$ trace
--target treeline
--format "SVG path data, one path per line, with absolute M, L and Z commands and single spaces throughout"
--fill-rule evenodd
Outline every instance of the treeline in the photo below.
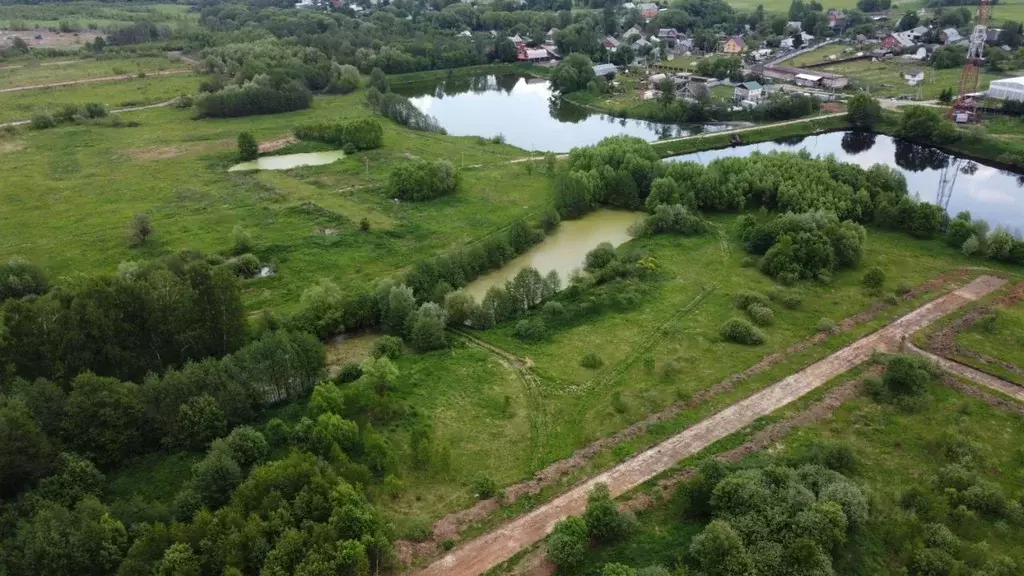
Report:
M 157 264 L 133 269 L 131 274 L 113 277 L 92 277 L 61 285 L 59 289 L 35 298 L 6 300 L 3 312 L 3 336 L 0 340 L 0 362 L 14 375 L 29 379 L 44 378 L 66 383 L 86 370 L 102 376 L 140 382 L 149 372 L 159 373 L 192 360 L 223 356 L 243 346 L 247 334 L 238 284 L 229 270 L 212 267 L 204 261 L 188 261 L 176 258 L 163 265 Z M 22 293 L 39 289 L 35 288 L 21 288 Z
M 294 132 L 295 136 L 301 140 L 311 140 L 329 144 L 354 151 L 375 149 L 383 146 L 383 129 L 378 121 L 368 118 L 344 122 L 324 122 L 299 125 Z
M 446 133 L 435 118 L 420 111 L 406 98 L 388 90 L 382 91 L 372 85 L 367 93 L 367 103 L 376 113 L 393 121 L 414 130 L 444 134 Z
M 202 94 L 196 98 L 194 104 L 196 118 L 209 117 L 224 118 L 285 112 L 309 108 L 312 103 L 312 93 L 298 81 L 281 78 L 274 79 L 264 76 L 258 76 L 252 80 L 241 85 L 230 85 L 216 91 Z

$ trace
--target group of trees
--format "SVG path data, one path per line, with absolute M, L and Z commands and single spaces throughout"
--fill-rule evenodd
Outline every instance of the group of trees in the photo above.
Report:
M 763 272 L 777 279 L 784 284 L 791 284 L 801 279 L 815 279 L 828 281 L 838 269 L 858 267 L 862 255 L 866 232 L 863 226 L 849 220 L 840 222 L 834 213 L 817 211 L 798 214 L 787 213 L 758 224 L 752 215 L 741 216 L 740 229 L 746 251 L 755 254 L 763 254 L 760 265 Z
M 555 68 L 551 76 L 550 81 L 553 88 L 564 94 L 592 88 L 596 89 L 597 83 L 591 60 L 583 54 L 568 54 Z
M 399 199 L 410 201 L 421 201 L 454 194 L 458 188 L 461 180 L 461 176 L 451 163 L 445 160 L 430 161 L 419 159 L 405 162 L 394 167 L 389 175 L 388 182 L 389 192 Z
M 377 149 L 383 145 L 383 129 L 379 122 L 371 118 L 366 118 L 345 122 L 322 122 L 299 125 L 295 130 L 295 136 L 301 140 L 311 140 L 331 144 L 350 151 Z
M 445 130 L 440 125 L 435 118 L 422 112 L 417 108 L 406 98 L 390 91 L 385 80 L 375 86 L 372 81 L 367 94 L 367 103 L 375 112 L 399 124 L 414 130 L 444 134 Z
M 240 85 L 228 85 L 216 91 L 201 94 L 194 102 L 195 114 L 197 118 L 211 117 L 224 118 L 285 112 L 309 108 L 312 102 L 312 93 L 299 81 L 278 75 L 272 76 L 260 75 Z

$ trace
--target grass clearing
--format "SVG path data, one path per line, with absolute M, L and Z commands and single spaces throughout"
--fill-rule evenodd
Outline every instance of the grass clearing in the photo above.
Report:
M 822 63 L 828 61 L 830 56 L 834 56 L 837 58 L 842 58 L 858 51 L 855 47 L 851 47 L 841 43 L 827 45 L 811 51 L 799 55 L 790 60 L 785 61 L 783 65 L 798 67 Z
M 64 126 L 40 132 L 27 130 L 9 140 L 0 160 L 10 191 L 0 198 L 0 253 L 22 255 L 44 266 L 54 277 L 74 272 L 113 271 L 121 261 L 156 257 L 188 248 L 209 252 L 227 249 L 232 228 L 241 224 L 253 234 L 261 260 L 276 266 L 276 276 L 249 281 L 244 288 L 248 308 L 293 309 L 306 286 L 325 276 L 346 287 L 378 280 L 427 256 L 477 240 L 545 207 L 551 191 L 547 177 L 518 165 L 501 164 L 524 153 L 516 148 L 476 138 L 459 138 L 413 132 L 383 120 L 385 148 L 353 155 L 333 164 L 271 173 L 229 173 L 225 170 L 236 161 L 235 138 L 245 129 L 264 141 L 288 135 L 297 124 L 319 119 L 342 119 L 367 116 L 360 93 L 343 97 L 318 97 L 310 110 L 277 115 L 223 120 L 190 120 L 190 112 L 167 107 L 123 114 L 125 119 L 139 121 L 139 127 Z M 380 189 L 392 165 L 414 157 L 449 160 L 464 168 L 462 189 L 455 196 L 417 204 L 395 202 Z M 130 250 L 125 240 L 127 225 L 135 213 L 149 213 L 156 231 L 153 243 L 142 250 Z M 96 101 L 100 85 L 91 85 L 87 97 L 67 98 L 73 102 Z M 113 91 L 150 79 L 104 86 Z M 159 82 L 196 81 L 193 77 L 152 79 Z M 372 224 L 369 233 L 358 230 L 363 217 Z
M 0 89 L 79 80 L 93 78 L 171 70 L 188 69 L 186 64 L 163 57 L 142 57 L 136 58 L 91 59 L 71 60 L 66 58 L 53 61 L 27 60 L 13 64 L 8 67 L 0 67 Z
M 821 70 L 845 75 L 876 97 L 893 97 L 903 94 L 910 94 L 923 100 L 935 100 L 945 88 L 957 89 L 963 71 L 959 68 L 937 70 L 923 63 L 901 63 L 893 60 L 883 61 L 873 61 L 865 59 L 822 67 Z M 925 72 L 925 80 L 921 85 L 915 86 L 908 85 L 903 75 L 910 70 L 920 70 Z M 979 85 L 984 89 L 992 81 L 1006 76 L 982 72 Z
M 193 94 L 197 92 L 201 77 L 187 74 L 168 76 L 156 76 L 124 80 L 10 92 L 0 94 L 0 123 L 30 120 L 32 116 L 39 114 L 53 114 L 66 105 L 93 102 L 103 103 L 110 109 L 154 104 L 167 101 L 183 94 Z
M 909 487 L 930 483 L 940 469 L 953 461 L 949 453 L 964 445 L 975 451 L 981 464 L 975 470 L 982 479 L 999 486 L 1008 497 L 1018 497 L 1024 471 L 1019 439 L 1024 432 L 1024 423 L 1018 415 L 992 407 L 979 400 L 937 384 L 927 391 L 928 407 L 921 412 L 906 412 L 863 396 L 843 403 L 830 418 L 795 430 L 769 451 L 749 455 L 740 465 L 755 465 L 766 460 L 798 461 L 823 441 L 840 443 L 850 448 L 858 464 L 848 476 L 865 490 L 871 503 L 869 524 L 834 557 L 836 574 L 855 575 L 901 574 L 914 551 L 907 539 L 911 534 L 920 537 L 924 521 L 903 511 L 898 502 Z M 657 564 L 674 568 L 694 537 L 703 527 L 702 523 L 685 519 L 675 498 L 639 513 L 639 530 L 623 543 L 610 548 L 592 549 L 584 569 L 569 574 L 588 574 L 608 562 L 619 562 L 639 567 Z M 1021 562 L 1018 531 L 1003 521 L 980 515 L 956 524 L 948 510 L 934 521 L 944 522 L 981 561 L 1000 553 Z M 715 446 L 703 455 L 724 451 L 725 446 Z M 733 436 L 750 436 L 747 430 Z

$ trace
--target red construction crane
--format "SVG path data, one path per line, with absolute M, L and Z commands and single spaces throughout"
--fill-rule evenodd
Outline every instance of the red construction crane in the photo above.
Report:
M 981 0 L 978 8 L 974 30 L 971 35 L 967 58 L 962 74 L 957 97 L 950 110 L 950 119 L 959 122 L 968 122 L 978 120 L 978 100 L 975 94 L 978 89 L 980 71 L 983 64 L 983 52 L 985 44 L 990 5 L 988 0 Z

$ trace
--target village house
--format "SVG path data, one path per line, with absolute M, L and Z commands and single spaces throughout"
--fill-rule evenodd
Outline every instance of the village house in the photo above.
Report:
M 546 34 L 544 41 L 545 44 L 554 44 L 556 36 L 560 29 L 552 27 Z
M 641 15 L 645 20 L 649 21 L 655 17 L 659 13 L 659 8 L 657 4 L 653 3 L 642 3 L 637 6 L 641 13 Z
M 742 37 L 738 36 L 731 36 L 722 43 L 721 52 L 728 54 L 742 54 L 746 49 L 746 44 Z
M 657 36 L 659 39 L 667 41 L 676 41 L 680 38 L 681 34 L 676 29 L 672 28 L 660 28 L 658 31 Z
M 802 22 L 798 21 L 787 21 L 787 28 L 791 29 L 795 32 L 799 32 L 802 31 Z
M 925 75 L 923 71 L 915 69 L 911 69 L 904 73 L 904 78 L 910 86 L 915 86 L 923 82 L 925 78 Z
M 613 52 L 617 50 L 620 44 L 619 40 L 611 36 L 607 36 L 602 42 L 603 47 L 609 51 Z
M 780 42 L 780 47 L 786 49 L 794 49 L 794 39 L 791 37 L 784 37 Z M 808 46 L 815 38 L 814 36 L 809 34 L 805 32 L 800 32 L 801 38 L 804 46 Z
M 985 43 L 989 45 L 994 45 L 999 43 L 999 36 L 1003 30 L 999 28 L 987 28 L 986 31 Z
M 845 29 L 847 25 L 847 18 L 845 14 L 842 10 L 834 9 L 829 9 L 826 15 L 829 27 L 832 29 Z
M 622 5 L 623 10 L 632 10 L 637 8 L 636 4 L 632 2 L 627 2 Z
M 757 82 L 751 81 L 749 82 L 744 82 L 736 85 L 734 91 L 734 99 L 737 101 L 741 101 L 745 100 L 754 101 L 760 100 L 763 96 L 763 87 Z
M 940 31 L 939 37 L 942 42 L 947 45 L 956 43 L 964 39 L 957 30 L 953 28 L 948 28 Z
M 886 50 L 900 49 L 913 47 L 916 43 L 907 32 L 900 32 L 896 33 L 890 33 L 883 37 L 881 41 L 881 47 Z
M 705 82 L 690 80 L 680 92 L 680 95 L 685 99 L 700 101 L 706 101 L 710 99 L 712 95 L 711 90 Z
M 595 76 L 610 78 L 614 76 L 618 71 L 617 67 L 613 64 L 607 63 L 594 65 L 592 68 L 594 72 Z
M 652 47 L 652 45 L 649 41 L 644 38 L 640 38 L 631 45 L 634 51 L 638 53 L 647 48 Z
M 635 25 L 624 32 L 623 32 L 619 38 L 621 43 L 632 43 L 635 37 L 642 37 L 643 33 L 639 27 Z
M 517 60 L 524 62 L 545 62 L 551 60 L 551 54 L 546 49 L 540 48 L 529 48 L 524 45 L 519 45 L 517 53 Z

